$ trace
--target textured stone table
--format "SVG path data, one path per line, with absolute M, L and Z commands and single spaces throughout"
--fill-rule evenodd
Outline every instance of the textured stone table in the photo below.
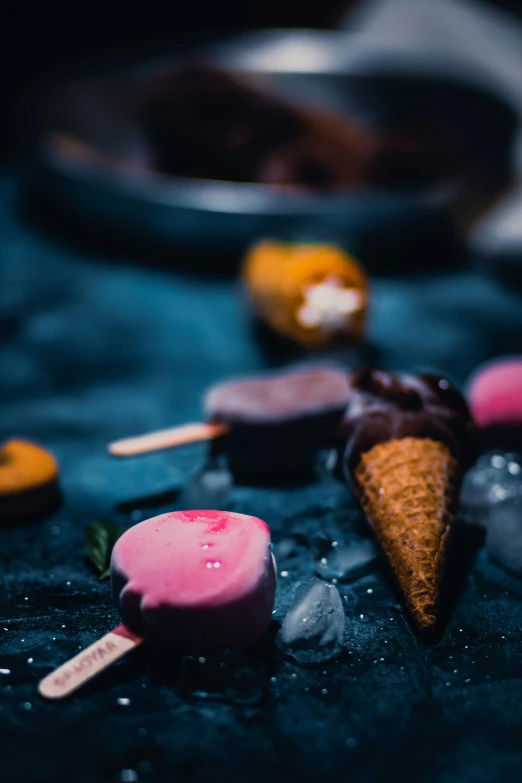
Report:
M 345 649 L 339 660 L 311 670 L 282 659 L 272 641 L 295 585 L 312 574 L 325 539 L 348 543 L 364 534 L 357 505 L 346 489 L 320 470 L 313 481 L 297 486 L 262 487 L 234 486 L 219 501 L 231 509 L 261 516 L 271 525 L 280 574 L 275 621 L 256 649 L 203 662 L 142 649 L 65 703 L 44 703 L 35 690 L 40 677 L 118 622 L 107 582 L 100 582 L 84 562 L 83 529 L 93 519 L 107 518 L 125 525 L 184 504 L 186 486 L 203 463 L 202 446 L 126 461 L 111 460 L 104 450 L 108 440 L 198 418 L 202 390 L 216 379 L 258 370 L 285 360 L 262 349 L 247 322 L 236 281 L 145 268 L 90 251 L 35 230 L 18 215 L 16 180 L 5 175 L 0 182 L 0 438 L 16 435 L 33 438 L 53 449 L 62 465 L 63 508 L 45 521 L 0 530 L 0 669 L 0 715 L 1 779 L 9 783 L 212 780 L 286 781 L 293 780 L 406 781 L 432 783 L 485 783 L 519 781 L 522 753 L 522 582 L 490 563 L 476 536 L 461 535 L 461 577 L 443 638 L 430 648 L 415 639 L 385 573 L 379 569 L 341 588 L 347 615 Z M 438 368 L 461 383 L 476 363 L 497 354 L 522 350 L 522 299 L 477 272 L 460 271 L 375 281 L 369 334 L 373 353 L 392 369 Z

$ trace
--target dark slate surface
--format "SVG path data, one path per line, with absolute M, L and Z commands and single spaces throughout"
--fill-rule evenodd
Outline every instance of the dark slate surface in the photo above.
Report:
M 347 614 L 345 649 L 339 660 L 309 671 L 281 659 L 272 641 L 294 586 L 312 574 L 323 543 L 317 534 L 346 543 L 361 536 L 361 516 L 348 490 L 321 471 L 308 485 L 280 487 L 233 486 L 222 505 L 266 518 L 272 529 L 281 576 L 274 625 L 254 650 L 202 662 L 142 649 L 66 703 L 45 703 L 36 693 L 38 679 L 118 622 L 107 583 L 100 583 L 83 561 L 83 528 L 91 520 L 102 517 L 126 524 L 184 504 L 183 488 L 203 463 L 201 446 L 129 461 L 112 461 L 103 449 L 108 440 L 199 417 L 201 392 L 214 380 L 263 368 L 271 362 L 249 329 L 234 282 L 144 269 L 63 244 L 26 226 L 16 210 L 16 181 L 5 175 L 0 181 L 0 380 L 1 386 L 0 437 L 25 436 L 41 441 L 55 452 L 62 466 L 64 506 L 48 520 L 0 530 L 0 667 L 12 670 L 0 677 L 0 738 L 3 781 L 7 782 L 220 780 L 286 780 L 421 781 L 432 783 L 520 781 L 522 721 L 522 582 L 490 563 L 474 536 L 463 534 L 458 560 L 462 580 L 442 640 L 430 648 L 415 639 L 385 574 L 379 569 L 342 588 Z M 370 340 L 389 368 L 439 368 L 461 383 L 476 363 L 495 354 L 522 350 L 522 299 L 477 273 L 458 271 L 429 276 L 375 280 Z M 132 700 L 129 706 L 118 705 L 119 697 Z

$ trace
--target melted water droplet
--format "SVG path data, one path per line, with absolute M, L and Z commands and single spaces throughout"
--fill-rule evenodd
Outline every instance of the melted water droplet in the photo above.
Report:
M 120 706 L 128 706 L 131 704 L 131 700 L 129 698 L 125 697 L 121 697 L 117 699 L 117 704 Z
M 136 783 L 138 780 L 138 775 L 136 771 L 131 769 L 125 769 L 120 772 L 120 780 L 123 783 Z
M 32 704 L 29 702 L 26 702 L 22 703 L 22 708 L 27 711 L 30 711 L 32 708 Z
M 0 674 L 3 675 L 7 675 L 11 674 L 11 670 L 7 668 L 1 668 L 0 670 Z
M 284 570 L 280 572 L 281 577 L 285 578 L 289 576 L 289 572 L 285 570 Z

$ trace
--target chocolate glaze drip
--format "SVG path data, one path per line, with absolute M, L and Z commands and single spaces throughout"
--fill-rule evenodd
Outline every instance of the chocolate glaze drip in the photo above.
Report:
M 476 455 L 477 441 L 476 428 L 465 400 L 461 393 L 443 377 L 427 374 L 417 376 L 397 375 L 381 370 L 364 368 L 353 373 L 350 379 L 350 400 L 338 432 L 339 437 L 346 442 L 343 463 L 345 473 L 352 475 L 362 455 L 379 443 L 398 438 L 407 437 L 429 438 L 446 444 L 452 453 L 465 467 L 473 461 Z

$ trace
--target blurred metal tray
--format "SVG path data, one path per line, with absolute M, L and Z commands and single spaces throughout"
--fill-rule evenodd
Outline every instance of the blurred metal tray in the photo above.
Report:
M 327 194 L 285 192 L 273 186 L 181 178 L 160 174 L 150 168 L 150 153 L 135 119 L 137 96 L 145 81 L 182 61 L 185 57 L 169 55 L 135 65 L 120 67 L 56 86 L 45 96 L 31 177 L 53 205 L 104 233 L 174 248 L 191 246 L 205 252 L 238 252 L 260 236 L 307 236 L 340 241 L 364 257 L 396 257 L 416 237 L 469 213 L 477 194 L 465 194 L 454 183 L 419 191 L 350 191 Z M 441 112 L 462 131 L 482 169 L 486 190 L 505 177 L 510 165 L 510 149 L 518 121 L 516 114 L 489 86 L 483 74 L 464 73 L 459 63 L 413 62 L 387 51 L 383 43 L 341 31 L 319 32 L 297 31 L 261 31 L 189 52 L 191 57 L 244 75 L 264 89 L 314 106 L 322 105 L 373 120 L 384 118 L 391 107 L 414 105 Z

